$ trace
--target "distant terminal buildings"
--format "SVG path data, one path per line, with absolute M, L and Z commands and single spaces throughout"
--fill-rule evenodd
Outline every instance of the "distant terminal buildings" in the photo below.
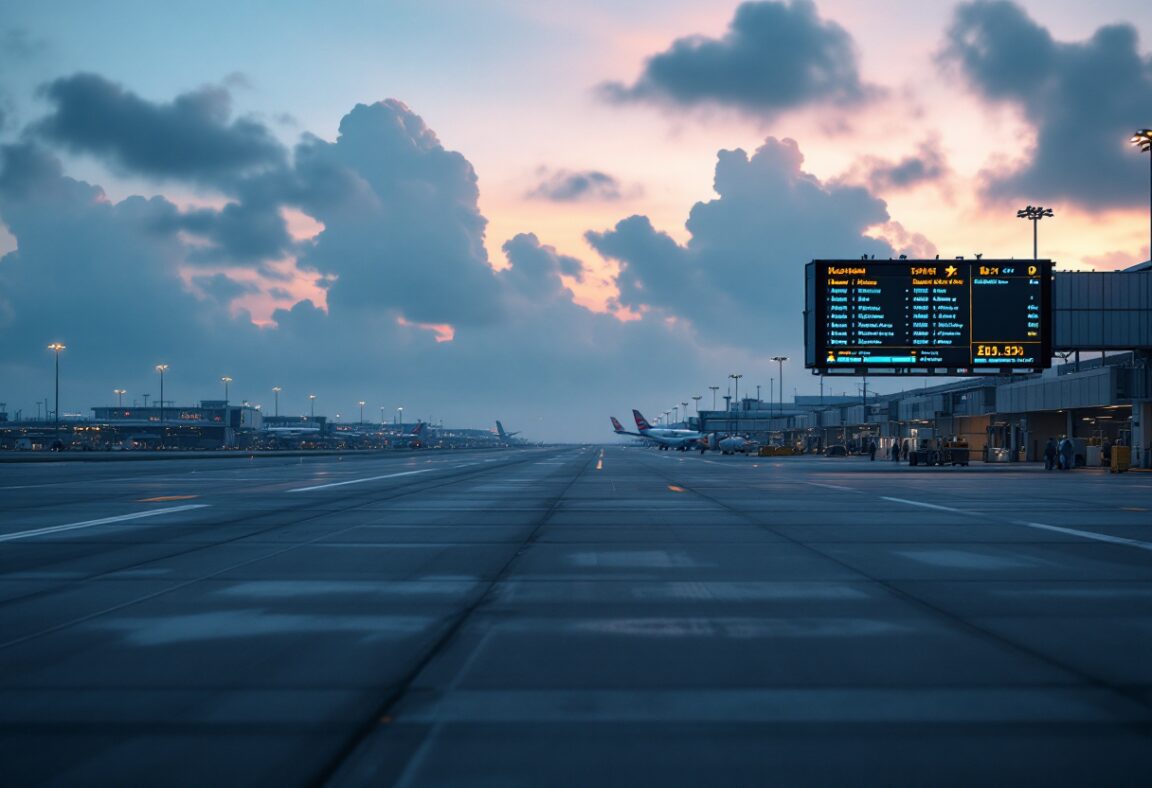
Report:
M 0 413 L 0 450 L 27 451 L 63 450 L 68 451 L 205 450 L 232 449 L 257 450 L 314 449 L 455 448 L 504 445 L 493 430 L 424 428 L 414 437 L 415 424 L 333 423 L 323 416 L 265 416 L 258 407 L 219 400 L 201 400 L 198 405 L 93 406 L 91 419 L 63 416 L 57 431 L 54 419 L 11 421 L 7 413 Z
M 1150 467 L 1152 447 L 1134 442 L 1134 422 L 1152 418 L 1148 402 L 1152 395 L 1152 367 L 1148 357 L 1129 352 L 1065 363 L 1044 374 L 998 378 L 972 378 L 941 385 L 913 388 L 894 394 L 826 397 L 812 396 L 796 397 L 792 402 L 768 403 L 745 397 L 728 411 L 702 411 L 687 424 L 701 431 L 743 434 L 766 445 L 789 446 L 804 452 L 819 453 L 841 445 L 847 453 L 863 452 L 871 441 L 876 441 L 881 455 L 889 451 L 893 442 L 915 446 L 940 440 L 967 444 L 972 461 L 1041 461 L 1047 439 L 1068 436 L 1074 439 L 1083 464 L 1099 464 L 1097 451 L 1106 445 L 1131 445 L 1133 467 Z

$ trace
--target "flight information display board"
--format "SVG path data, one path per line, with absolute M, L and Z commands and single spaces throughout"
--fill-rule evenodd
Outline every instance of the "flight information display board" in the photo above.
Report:
M 1044 369 L 1051 365 L 1051 260 L 914 260 L 886 261 L 860 260 L 856 261 L 813 261 L 806 266 L 806 367 L 833 374 L 975 374 Z

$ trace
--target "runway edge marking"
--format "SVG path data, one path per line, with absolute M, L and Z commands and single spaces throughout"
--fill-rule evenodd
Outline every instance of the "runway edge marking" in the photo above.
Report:
M 291 489 L 285 492 L 292 493 L 310 491 L 356 484 L 392 478 L 414 475 L 439 470 L 438 468 L 423 469 L 396 473 L 332 483 Z
M 161 515 L 204 508 L 208 508 L 209 504 L 192 504 L 123 515 L 37 529 L 9 534 L 0 535 L 0 542 L 11 541 L 36 536 L 45 535 L 96 526 L 145 518 Z

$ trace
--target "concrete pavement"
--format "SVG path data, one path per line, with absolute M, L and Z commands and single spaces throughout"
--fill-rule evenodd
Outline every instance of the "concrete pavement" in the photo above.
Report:
M 0 758 L 8 784 L 484 785 L 844 785 L 1144 785 L 1152 764 L 1152 476 L 1045 472 L 1035 467 L 913 468 L 865 459 L 704 457 L 643 449 L 586 447 L 474 453 L 428 451 L 395 456 L 0 466 Z

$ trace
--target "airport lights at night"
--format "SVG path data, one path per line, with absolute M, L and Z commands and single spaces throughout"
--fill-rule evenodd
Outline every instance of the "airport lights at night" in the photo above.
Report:
M 66 349 L 66 346 L 58 342 L 54 342 L 48 346 L 48 349 L 53 350 L 55 354 L 55 430 L 57 441 L 59 437 L 59 423 L 60 419 L 59 406 L 59 358 L 60 352 Z
M 220 378 L 224 385 L 224 397 L 225 404 L 226 406 L 229 398 L 229 384 L 234 380 L 228 376 L 224 376 Z
M 123 395 L 128 391 L 122 388 L 118 388 L 113 390 L 118 397 L 118 407 L 122 409 L 123 403 Z
M 360 410 L 360 424 L 364 424 L 364 407 L 367 402 L 362 400 L 358 402 Z
M 782 366 L 783 362 L 788 360 L 788 357 L 781 356 L 777 356 L 770 359 L 778 363 L 779 396 L 780 408 L 780 413 L 782 416 L 783 410 L 783 389 Z
M 316 394 L 309 394 L 308 397 L 310 401 L 310 420 L 314 422 L 314 403 L 316 398 Z
M 1033 221 L 1034 233 L 1034 260 L 1038 258 L 1038 223 L 1042 218 L 1055 216 L 1052 209 L 1036 206 L 1029 205 L 1022 209 L 1018 210 L 1016 214 L 1018 218 L 1027 219 Z
M 159 415 L 161 439 L 161 447 L 164 447 L 165 443 L 164 418 L 164 405 L 165 401 L 164 396 L 164 376 L 169 367 L 167 364 L 159 364 L 154 367 L 159 374 L 160 382 L 160 411 Z
M 282 388 L 278 386 L 275 386 L 271 389 L 274 393 L 274 414 L 277 418 L 279 414 L 278 410 L 279 410 L 278 406 L 279 394 Z
M 1152 257 L 1152 129 L 1145 128 L 1138 131 L 1131 137 L 1130 142 L 1142 152 L 1150 153 L 1150 177 L 1149 208 L 1150 234 L 1149 238 L 1150 244 L 1150 257 Z

